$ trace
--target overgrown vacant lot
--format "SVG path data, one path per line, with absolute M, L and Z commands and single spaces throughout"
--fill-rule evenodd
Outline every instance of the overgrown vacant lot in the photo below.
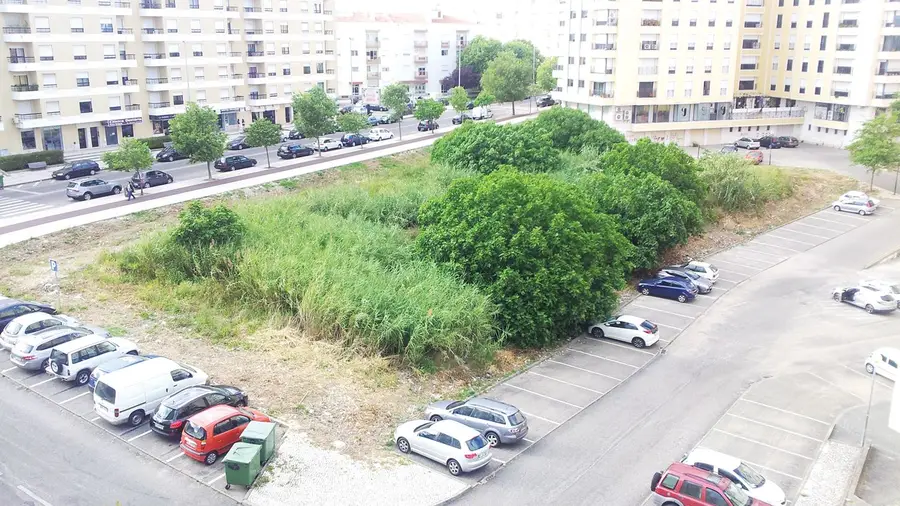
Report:
M 56 303 L 46 266 L 48 256 L 60 262 L 62 273 L 62 311 L 136 340 L 144 351 L 162 354 L 207 370 L 217 383 L 231 383 L 247 389 L 254 404 L 289 419 L 324 446 L 338 439 L 347 443 L 344 451 L 360 456 L 382 455 L 396 422 L 416 416 L 421 405 L 437 397 L 463 395 L 539 357 L 540 352 L 496 348 L 495 307 L 482 291 L 414 254 L 415 217 L 422 201 L 442 193 L 454 178 L 469 174 L 432 166 L 426 153 L 419 152 L 370 162 L 216 198 L 237 212 L 248 226 L 242 247 L 231 256 L 193 259 L 166 244 L 181 206 L 69 230 L 0 251 L 0 293 Z M 750 238 L 751 234 L 825 206 L 834 196 L 858 185 L 855 181 L 823 171 L 753 169 L 768 171 L 791 187 L 790 197 L 766 203 L 760 211 L 724 213 L 702 235 L 676 251 L 699 256 L 700 251 Z M 196 276 L 225 270 L 229 276 Z

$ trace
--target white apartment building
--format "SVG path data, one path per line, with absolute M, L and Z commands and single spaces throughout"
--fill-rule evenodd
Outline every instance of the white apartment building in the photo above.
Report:
M 71 156 L 117 145 L 122 137 L 147 137 L 165 132 L 171 119 L 191 101 L 210 106 L 219 112 L 220 127 L 231 131 L 261 115 L 283 124 L 292 122 L 291 94 L 317 86 L 336 94 L 335 47 L 333 0 L 0 0 L 0 24 L 2 28 L 2 52 L 9 55 L 0 62 L 0 73 L 10 85 L 10 93 L 0 93 L 0 155 L 47 149 L 63 149 Z
M 566 106 L 579 108 L 619 129 L 630 139 L 645 137 L 687 145 L 711 145 L 768 132 L 778 135 L 793 135 L 807 142 L 841 147 L 852 141 L 860 125 L 890 103 L 890 98 L 900 90 L 900 4 L 895 0 L 601 0 L 560 0 L 557 21 L 558 89 L 552 94 Z
M 476 30 L 476 25 L 460 18 L 444 15 L 440 10 L 427 13 L 403 13 L 381 14 L 360 12 L 336 18 L 338 58 L 337 92 L 340 97 L 359 97 L 370 103 L 377 102 L 381 88 L 394 83 L 408 84 L 411 97 L 433 96 L 442 92 L 440 80 L 451 74 L 457 67 L 460 52 Z

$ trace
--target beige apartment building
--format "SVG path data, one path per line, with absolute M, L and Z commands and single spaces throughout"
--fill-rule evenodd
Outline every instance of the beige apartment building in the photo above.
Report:
M 742 136 L 793 135 L 806 142 L 841 147 L 851 142 L 860 125 L 886 106 L 900 89 L 900 0 L 559 0 L 557 89 L 552 95 L 567 106 L 581 109 L 619 129 L 631 140 L 643 137 L 686 145 L 710 145 L 731 142 Z
M 229 132 L 260 116 L 284 124 L 292 122 L 291 95 L 318 86 L 336 94 L 333 0 L 56 0 L 0 0 L 3 58 L 0 62 L 0 86 L 9 86 L 9 92 L 0 91 L 0 154 L 12 154 L 45 149 L 64 149 L 71 158 L 116 146 L 122 137 L 147 137 L 165 133 L 170 119 L 184 110 L 186 102 L 195 102 L 212 107 L 219 113 L 220 127 Z

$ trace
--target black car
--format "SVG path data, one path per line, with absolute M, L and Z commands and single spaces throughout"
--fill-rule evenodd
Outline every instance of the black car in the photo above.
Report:
M 288 134 L 283 136 L 283 141 L 290 140 L 300 140 L 304 138 L 304 137 L 299 131 L 295 130 L 291 130 Z
M 557 102 L 549 96 L 543 96 L 538 99 L 537 103 L 537 107 L 549 107 L 555 105 L 556 105 Z
M 63 179 L 68 180 L 74 177 L 93 175 L 101 170 L 98 163 L 92 160 L 81 160 L 79 161 L 74 161 L 66 164 L 52 173 L 52 177 L 55 179 Z
M 474 101 L 468 101 L 466 105 L 466 109 L 469 110 L 475 109 L 474 108 L 475 106 Z
M 792 136 L 779 136 L 778 139 L 781 145 L 785 147 L 794 148 L 799 145 L 799 140 Z
M 214 165 L 217 170 L 224 171 L 232 171 L 236 169 L 239 169 L 256 166 L 257 160 L 248 158 L 248 157 L 241 155 L 236 155 L 234 156 L 230 156 L 219 158 Z
M 36 312 L 42 312 L 52 315 L 57 314 L 57 310 L 50 306 L 41 303 L 29 302 L 9 298 L 5 299 L 0 299 L 0 332 L 2 332 L 10 321 L 20 316 Z
M 452 124 L 457 125 L 461 124 L 466 121 L 471 121 L 472 119 L 469 115 L 465 114 L 459 114 L 461 115 L 457 115 L 452 118 Z
M 235 387 L 220 385 L 221 386 L 199 385 L 184 389 L 170 396 L 163 400 L 151 419 L 150 426 L 154 432 L 169 437 L 180 436 L 185 422 L 191 416 L 210 407 L 219 405 L 240 406 L 244 407 L 248 405 L 248 399 L 245 393 Z
M 245 149 L 250 147 L 246 142 L 246 137 L 241 136 L 232 140 L 227 143 L 227 148 L 230 150 L 240 150 Z
M 367 107 L 369 111 L 387 112 L 389 109 L 386 107 L 382 105 L 378 104 L 369 104 L 365 107 Z
M 170 147 L 166 147 L 156 154 L 156 160 L 162 162 L 170 162 L 174 161 L 188 158 L 187 156 L 180 153 L 175 150 L 174 147 L 168 146 Z
M 290 159 L 307 156 L 314 154 L 314 151 L 311 147 L 298 144 L 293 144 L 291 145 L 282 145 L 277 151 L 277 156 L 283 159 Z
M 141 187 L 146 188 L 171 183 L 175 180 L 173 177 L 167 173 L 157 170 L 150 170 L 142 173 L 139 171 L 134 173 L 131 180 L 134 185 L 139 188 Z
M 427 120 L 425 121 L 420 121 L 417 126 L 417 130 L 421 132 L 428 131 L 432 131 L 438 129 L 439 126 L 436 121 L 432 120 Z
M 367 136 L 360 134 L 346 134 L 341 137 L 340 141 L 344 147 L 358 146 L 366 144 L 371 141 Z
M 781 143 L 777 137 L 767 135 L 757 139 L 761 147 L 772 149 L 778 149 L 781 147 Z

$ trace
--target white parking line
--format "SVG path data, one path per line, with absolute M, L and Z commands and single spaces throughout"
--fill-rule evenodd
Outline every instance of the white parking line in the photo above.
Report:
M 726 435 L 732 437 L 750 442 L 756 444 L 791 455 L 812 461 L 814 458 L 797 453 L 793 452 L 771 445 L 743 436 L 735 434 L 715 428 L 712 430 Z
M 8 372 L 18 368 L 19 367 L 16 366 L 0 371 L 0 373 L 4 374 Z
M 638 307 L 649 310 L 656 311 L 673 315 L 677 316 L 691 319 L 695 319 L 695 317 L 690 316 L 655 308 L 650 307 L 646 306 L 640 304 L 632 303 L 632 306 Z
M 561 423 L 530 413 L 520 410 L 520 411 L 528 417 L 533 418 L 547 422 L 556 425 L 560 425 Z
M 499 459 L 495 457 L 492 457 L 491 460 L 499 463 L 502 465 L 506 463 L 506 461 Z
M 30 386 L 29 388 L 34 388 L 43 384 L 47 383 L 56 379 L 55 377 L 51 377 L 49 378 L 44 380 Z
M 832 223 L 838 224 L 844 226 L 849 226 L 852 228 L 851 229 L 856 227 L 845 222 L 844 222 L 832 220 L 827 219 L 816 216 L 809 216 L 805 219 L 813 219 L 822 221 Z M 841 231 L 842 233 L 847 231 L 849 230 L 844 230 L 846 231 Z
M 605 393 L 597 390 L 582 386 L 569 382 L 531 371 L 529 371 L 526 373 L 533 375 L 544 378 L 564 384 L 577 388 L 601 395 Z
M 782 246 L 780 246 L 772 244 L 762 242 L 757 239 L 755 239 L 750 243 L 755 244 L 759 244 L 764 245 L 770 247 L 778 248 L 782 249 L 796 253 L 802 253 L 803 251 L 804 250 L 799 250 Z
M 620 382 L 625 380 L 616 377 L 593 371 L 583 368 L 562 362 L 557 361 L 555 360 L 549 359 L 548 362 L 559 364 L 564 366 L 599 376 L 614 380 Z
M 896 208 L 880 205 L 879 203 L 879 208 L 884 209 L 891 211 L 894 211 L 895 209 Z
M 724 263 L 741 267 L 748 267 L 752 269 L 757 269 L 761 271 L 762 270 L 752 266 L 746 266 L 746 265 L 717 258 L 714 260 L 717 264 Z M 732 269 L 722 269 L 720 266 L 720 272 L 723 271 L 730 272 L 749 277 L 755 274 L 746 273 L 741 271 L 737 271 Z
M 784 259 L 789 258 L 782 254 L 774 254 L 766 252 L 756 250 L 751 248 L 752 244 L 748 243 L 748 244 L 743 246 L 744 249 L 754 254 L 760 254 L 775 257 L 780 259 Z M 737 250 L 737 248 L 734 249 Z M 728 250 L 731 251 L 733 250 Z
M 761 465 L 757 463 L 749 461 L 745 459 L 740 459 L 741 461 L 746 463 L 756 468 L 762 469 L 768 471 L 800 481 L 804 480 L 803 479 L 794 475 L 773 469 L 769 467 Z
M 583 407 L 542 394 L 523 388 L 507 383 L 501 384 L 506 386 L 522 391 L 550 400 L 573 407 L 577 409 L 583 409 Z
M 862 377 L 868 379 L 866 380 L 871 380 L 871 375 L 858 371 L 843 364 L 840 365 L 849 371 L 861 376 Z M 889 389 L 893 389 L 894 387 L 890 385 L 883 381 L 880 377 L 876 375 L 875 380 L 876 384 L 884 387 Z
M 742 281 L 731 280 L 720 276 L 716 282 L 724 282 L 733 284 L 737 284 Z M 723 271 L 727 272 L 731 272 L 736 274 L 743 275 L 750 277 L 751 275 L 746 274 L 725 269 L 719 269 L 720 274 Z M 728 289 L 720 288 L 716 287 L 716 289 L 721 289 L 726 290 Z
M 89 394 L 92 392 L 88 391 L 87 391 L 82 393 L 68 399 L 64 400 L 58 403 L 61 405 L 65 404 L 71 401 Z
M 654 322 L 655 325 L 664 327 L 672 329 L 677 331 L 680 332 L 684 330 L 685 329 L 681 328 L 665 324 L 658 323 Z
M 185 455 L 183 452 L 180 452 L 166 460 L 167 463 L 171 462 L 176 459 Z
M 779 235 L 776 235 L 770 232 L 764 235 L 788 241 L 795 242 L 811 246 L 816 246 L 820 244 L 821 243 L 814 243 L 783 237 Z
M 90 420 L 91 423 L 92 421 L 92 423 L 100 419 L 101 417 L 97 416 L 99 417 L 96 417 Z
M 746 257 L 731 251 L 726 252 L 721 253 L 723 254 L 727 253 L 743 261 L 755 262 L 764 264 L 766 267 L 770 267 L 775 264 L 770 260 L 763 260 Z M 746 267 L 754 268 L 758 268 L 751 265 Z M 724 260 L 716 259 L 717 263 Z M 735 263 L 736 266 L 740 264 Z
M 225 473 L 222 473 L 222 474 L 210 480 L 205 484 L 210 485 L 211 485 L 222 478 L 225 477 Z
M 797 225 L 826 231 L 836 233 L 836 237 L 842 234 L 847 231 L 841 230 L 836 230 L 831 228 L 813 225 L 812 225 L 798 221 L 791 224 L 792 225 Z
M 130 442 L 131 442 L 148 434 L 152 432 L 152 430 L 148 430 L 136 436 L 130 438 L 125 441 Z
M 820 235 L 797 231 L 792 229 L 783 229 L 791 233 L 804 235 L 823 239 L 828 240 L 833 238 L 825 236 Z
M 726 415 L 735 418 L 746 421 L 769 428 L 773 429 L 807 439 L 818 442 L 822 442 L 825 440 L 809 436 L 796 432 L 785 429 L 756 420 L 737 415 L 730 413 L 726 413 Z
M 29 496 L 29 497 L 43 506 L 52 506 L 50 503 L 42 499 L 25 487 L 20 485 L 16 488 L 23 493 Z
M 852 215 L 848 213 L 844 212 L 838 212 L 841 214 L 834 214 L 835 216 L 839 216 L 842 218 L 849 218 L 861 221 L 867 221 L 871 218 L 864 218 L 856 215 Z
M 634 365 L 612 359 L 598 355 L 583 351 L 572 348 L 567 348 L 568 350 L 590 356 L 599 359 L 611 362 L 630 367 L 638 370 L 639 366 L 634 366 Z
M 743 402 L 754 404 L 771 409 L 787 414 L 793 415 L 802 418 L 819 423 L 823 425 L 830 426 L 830 423 L 814 418 L 794 412 L 779 408 L 759 402 L 750 400 L 742 397 L 743 398 L 738 399 Z
M 807 372 L 807 374 L 823 382 L 837 390 L 841 391 L 854 397 L 858 399 L 863 402 L 865 402 L 864 398 L 851 392 L 848 390 L 842 388 L 836 384 L 811 372 Z
M 636 348 L 633 346 L 628 346 L 613 342 L 603 339 L 598 339 L 588 336 L 588 338 L 603 343 L 603 345 L 607 345 L 616 347 L 628 350 L 653 356 L 656 354 L 649 352 Z

